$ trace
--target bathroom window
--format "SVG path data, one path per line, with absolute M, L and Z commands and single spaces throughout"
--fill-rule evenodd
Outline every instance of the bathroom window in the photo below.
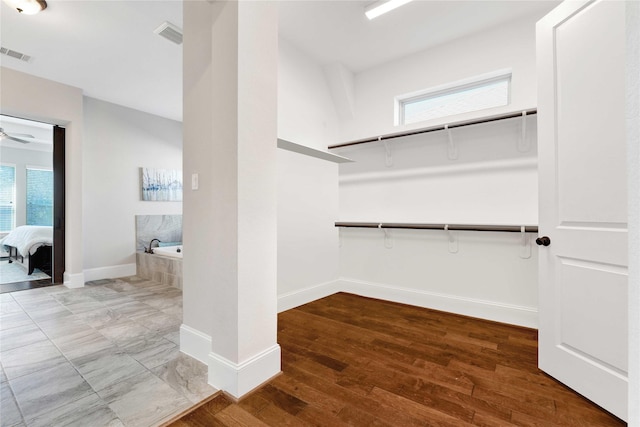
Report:
M 53 170 L 34 168 L 27 168 L 26 180 L 27 185 L 26 196 L 26 225 L 32 225 L 53 226 Z
M 0 232 L 10 232 L 15 226 L 15 217 L 16 213 L 15 208 L 15 196 L 16 192 L 15 181 L 15 166 L 4 164 L 0 166 Z
M 396 125 L 404 125 L 470 112 L 507 105 L 510 101 L 511 71 L 502 71 L 488 74 L 415 93 L 401 96 L 396 99 L 398 115 Z

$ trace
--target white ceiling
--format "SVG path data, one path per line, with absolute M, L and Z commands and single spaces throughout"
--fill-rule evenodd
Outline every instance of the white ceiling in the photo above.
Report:
M 320 1 L 285 1 L 280 3 L 280 34 L 303 50 L 323 65 L 339 61 L 355 73 L 479 31 L 530 15 L 542 17 L 557 5 L 560 1 L 542 0 L 527 1 L 523 0 L 501 1 L 473 0 L 416 0 L 373 20 L 369 21 L 364 14 L 364 8 L 374 1 L 339 1 L 324 0 Z
M 2 55 L 0 65 L 70 85 L 83 88 L 85 95 L 176 120 L 182 120 L 182 48 L 154 34 L 153 30 L 166 20 L 182 28 L 182 2 L 174 0 L 48 0 L 48 8 L 36 16 L 21 15 L 2 2 L 0 13 L 0 38 L 2 46 L 32 56 L 32 60 L 27 63 Z M 321 65 L 340 62 L 356 73 L 385 62 L 527 15 L 542 16 L 556 5 L 558 1 L 457 1 L 449 0 L 433 1 L 417 0 L 372 21 L 366 19 L 363 8 L 372 1 L 279 1 L 281 36 L 307 53 Z

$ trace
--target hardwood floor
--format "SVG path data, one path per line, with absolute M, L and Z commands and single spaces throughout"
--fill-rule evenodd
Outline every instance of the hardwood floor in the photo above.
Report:
M 488 426 L 621 426 L 626 424 L 537 369 L 537 331 L 435 311 L 340 293 L 279 314 L 278 339 L 282 349 L 282 374 L 236 404 L 221 394 L 173 423 L 170 427 L 203 426 L 457 426 L 467 425 Z

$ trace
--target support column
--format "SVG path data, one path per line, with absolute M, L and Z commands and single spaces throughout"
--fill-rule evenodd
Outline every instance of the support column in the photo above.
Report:
M 183 264 L 184 323 L 181 329 L 181 350 L 209 364 L 209 384 L 239 398 L 280 372 L 280 348 L 277 343 L 276 224 L 276 202 L 277 78 L 278 53 L 277 8 L 275 2 L 218 1 L 214 2 L 188 1 L 184 3 L 184 77 L 183 164 L 185 188 L 183 207 L 183 238 L 185 250 Z

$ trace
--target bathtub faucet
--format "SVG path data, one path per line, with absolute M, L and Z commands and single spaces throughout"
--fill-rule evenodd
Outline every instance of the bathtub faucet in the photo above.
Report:
M 152 247 L 153 242 L 156 241 L 159 243 L 161 243 L 161 241 L 159 239 L 155 238 L 154 239 L 153 238 L 149 244 L 149 247 L 146 249 L 145 250 L 146 253 L 152 254 L 154 253 Z

